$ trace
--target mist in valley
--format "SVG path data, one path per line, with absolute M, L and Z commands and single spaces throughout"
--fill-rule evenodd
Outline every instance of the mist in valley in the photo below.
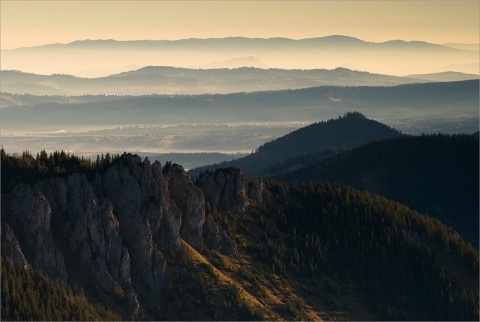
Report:
M 139 41 L 87 40 L 2 51 L 1 91 L 0 100 L 2 146 L 10 153 L 62 150 L 91 158 L 102 153 L 120 154 L 126 151 L 157 159 L 172 157 L 175 162 L 191 167 L 223 161 L 254 152 L 261 145 L 311 123 L 335 118 L 350 111 L 357 111 L 408 134 L 431 133 L 472 133 L 478 130 L 478 48 L 460 44 L 441 45 L 424 42 L 391 41 L 375 43 L 344 36 L 331 36 L 296 40 L 285 38 L 248 38 L 188 39 L 173 41 Z

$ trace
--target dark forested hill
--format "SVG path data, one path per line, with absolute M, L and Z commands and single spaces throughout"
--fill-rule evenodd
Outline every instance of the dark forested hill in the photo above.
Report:
M 346 151 L 316 163 L 279 176 L 282 180 L 305 182 L 313 180 L 337 182 L 384 195 L 392 199 L 402 202 L 419 211 L 436 217 L 457 230 L 472 243 L 478 244 L 479 166 L 479 143 L 478 136 L 466 135 L 439 135 L 405 136 L 370 143 L 350 151 Z
M 302 155 L 315 153 L 315 160 L 328 156 L 338 150 L 359 146 L 368 142 L 376 140 L 401 136 L 400 132 L 376 121 L 367 119 L 365 116 L 358 112 L 348 112 L 344 116 L 324 122 L 318 122 L 292 132 L 284 136 L 263 145 L 254 153 L 243 158 L 223 163 L 218 166 L 222 167 L 231 166 L 237 166 L 250 175 L 259 175 L 263 176 L 269 174 L 269 167 L 281 163 L 298 155 Z M 214 168 L 214 165 L 195 169 L 189 172 L 192 176 L 196 176 L 205 169 Z M 298 164 L 289 164 L 284 167 L 289 167 L 298 166 Z
M 359 112 L 350 112 L 341 117 L 324 122 L 318 122 L 290 133 L 276 140 L 267 143 L 258 148 L 258 153 L 272 153 L 278 156 L 289 156 L 317 151 L 326 148 L 349 148 L 361 145 L 370 141 L 400 136 L 400 132 L 376 121 L 368 119 Z
M 412 210 L 397 202 L 363 191 L 328 183 L 312 183 L 292 186 L 273 180 L 260 180 L 247 177 L 237 168 L 227 168 L 205 173 L 194 183 L 180 166 L 169 162 L 163 166 L 127 153 L 95 164 L 61 152 L 50 157 L 43 152 L 33 158 L 28 152 L 15 158 L 2 151 L 2 166 L 8 164 L 7 188 L 2 191 L 2 319 L 117 319 L 119 313 L 123 319 L 158 320 L 467 320 L 479 321 L 479 260 L 478 251 L 441 222 Z M 90 306 L 88 302 L 98 303 L 108 308 Z

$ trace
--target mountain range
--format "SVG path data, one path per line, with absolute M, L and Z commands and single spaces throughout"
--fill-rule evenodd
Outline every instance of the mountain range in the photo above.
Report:
M 339 67 L 361 66 L 363 70 L 375 73 L 394 75 L 422 74 L 448 71 L 447 66 L 456 66 L 453 71 L 478 74 L 478 50 L 469 50 L 418 41 L 410 41 L 394 40 L 381 43 L 374 43 L 347 36 L 336 35 L 332 36 L 297 40 L 284 38 L 270 38 L 266 39 L 237 37 L 213 39 L 187 39 L 171 41 L 159 40 L 118 41 L 112 40 L 87 40 L 77 41 L 67 44 L 54 44 L 36 47 L 2 50 L 2 70 L 19 70 L 30 73 L 45 74 L 58 73 L 92 77 L 107 76 L 101 72 L 106 69 L 124 69 L 131 65 L 148 66 L 169 66 L 189 68 L 207 68 L 216 62 L 226 62 L 215 67 L 230 67 L 228 63 L 234 60 L 244 60 L 249 57 L 253 57 L 263 65 L 272 68 L 299 69 L 333 69 Z
M 148 66 L 140 69 L 98 78 L 81 78 L 68 75 L 39 75 L 14 71 L 0 71 L 1 91 L 13 94 L 56 95 L 78 96 L 83 95 L 137 95 L 160 94 L 225 94 L 235 92 L 248 92 L 295 89 L 329 85 L 334 86 L 391 86 L 416 83 L 457 81 L 473 79 L 479 79 L 478 75 L 453 72 L 448 72 L 402 77 L 374 74 L 341 68 L 330 70 L 323 69 L 309 70 L 265 69 L 243 67 L 234 69 L 191 69 L 156 66 Z

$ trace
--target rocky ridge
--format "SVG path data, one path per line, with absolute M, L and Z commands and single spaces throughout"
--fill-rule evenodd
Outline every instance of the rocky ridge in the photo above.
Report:
M 25 184 L 18 185 L 13 192 L 12 212 L 15 220 L 20 222 L 23 229 L 21 238 L 17 239 L 9 225 L 4 225 L 5 236 L 3 248 L 14 262 L 25 267 L 30 264 L 50 277 L 67 283 L 70 279 L 65 263 L 65 251 L 74 255 L 91 274 L 102 288 L 126 298 L 130 313 L 137 315 L 140 305 L 133 285 L 143 284 L 153 293 L 159 293 L 165 278 L 165 252 L 180 252 L 181 238 L 199 251 L 204 247 L 216 250 L 228 256 L 235 257 L 238 253 L 236 244 L 225 231 L 219 229 L 211 213 L 205 213 L 205 203 L 226 211 L 244 211 L 252 202 L 260 202 L 268 196 L 260 181 L 247 179 L 239 169 L 233 168 L 223 169 L 214 173 L 205 173 L 196 186 L 180 165 L 174 165 L 166 169 L 157 161 L 150 165 L 148 158 L 142 161 L 138 155 L 124 154 L 90 182 L 84 175 L 74 173 L 65 178 L 52 178 L 37 183 L 32 187 Z

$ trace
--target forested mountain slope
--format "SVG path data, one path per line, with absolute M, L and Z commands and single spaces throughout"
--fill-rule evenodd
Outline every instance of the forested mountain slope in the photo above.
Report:
M 335 182 L 380 194 L 403 203 L 416 210 L 438 218 L 459 232 L 472 243 L 478 245 L 479 169 L 479 143 L 478 136 L 470 135 L 456 135 L 436 134 L 438 135 L 405 136 L 373 142 L 351 150 L 342 152 L 311 165 L 277 176 L 280 180 L 307 182 L 312 180 Z
M 57 281 L 53 281 L 38 271 L 18 266 L 14 266 L 9 258 L 2 256 L 1 267 L 1 278 L 2 283 L 1 294 L 1 314 L 2 320 L 12 320 L 25 321 L 29 320 L 48 321 L 62 321 L 71 320 L 84 321 L 103 320 L 116 321 L 121 320 L 120 315 L 116 314 L 99 303 L 95 305 L 83 296 L 74 293 L 71 287 L 62 284 Z
M 269 174 L 268 168 L 275 164 L 298 155 L 308 154 L 314 152 L 320 157 L 325 157 L 332 154 L 337 150 L 356 147 L 371 141 L 376 140 L 401 136 L 400 132 L 376 121 L 368 119 L 359 112 L 348 112 L 342 117 L 312 124 L 292 132 L 284 136 L 260 146 L 255 153 L 239 159 L 215 165 L 199 168 L 189 172 L 190 175 L 195 176 L 206 169 L 212 169 L 217 166 L 221 167 L 234 166 L 241 168 L 246 173 L 250 175 L 258 175 L 263 176 Z
M 478 251 L 438 220 L 420 214 L 394 201 L 356 189 L 325 183 L 292 186 L 273 180 L 261 180 L 248 177 L 239 169 L 232 167 L 204 173 L 193 183 L 181 166 L 169 163 L 162 165 L 128 154 L 93 163 L 62 152 L 50 156 L 41 152 L 36 158 L 27 153 L 15 158 L 2 151 L 2 166 L 8 163 L 8 182 L 2 182 L 2 253 L 18 265 L 25 263 L 62 283 L 76 285 L 75 291 L 96 303 L 101 303 L 121 315 L 123 319 L 160 320 L 391 320 L 478 320 Z M 18 278 L 28 288 L 32 283 L 30 278 Z M 12 319 L 16 317 L 2 311 L 2 319 Z M 2 294 L 7 294 L 7 284 L 2 282 Z

